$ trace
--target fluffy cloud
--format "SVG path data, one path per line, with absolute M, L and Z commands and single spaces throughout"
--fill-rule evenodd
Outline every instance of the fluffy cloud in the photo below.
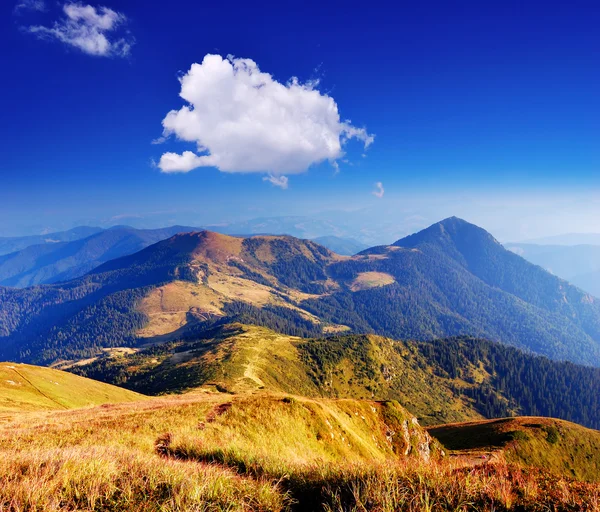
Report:
M 27 30 L 41 38 L 56 39 L 66 44 L 77 48 L 85 53 L 96 56 L 115 56 L 124 57 L 129 55 L 133 40 L 129 38 L 108 37 L 126 22 L 126 17 L 122 14 L 105 7 L 96 8 L 90 5 L 85 5 L 77 3 L 68 3 L 63 6 L 63 18 L 55 23 L 52 27 L 36 26 L 30 26 Z
M 375 196 L 379 198 L 381 198 L 383 197 L 385 192 L 382 182 L 376 182 L 375 185 L 375 190 L 371 193 Z
M 181 97 L 188 103 L 180 109 L 169 112 L 163 120 L 163 138 L 175 135 L 178 139 L 196 144 L 196 152 L 186 151 L 180 154 L 169 152 L 163 154 L 157 166 L 164 172 L 187 172 L 199 167 L 215 167 L 224 172 L 237 173 L 266 173 L 268 181 L 283 188 L 287 187 L 287 175 L 305 172 L 311 165 L 326 161 L 336 165 L 336 160 L 343 156 L 343 146 L 349 139 L 358 139 L 367 148 L 375 138 L 363 128 L 357 128 L 348 121 L 341 121 L 337 105 L 333 98 L 319 92 L 315 82 L 302 84 L 295 77 L 285 84 L 278 82 L 270 75 L 261 71 L 253 60 L 209 55 L 205 56 L 201 64 L 195 63 L 181 79 Z

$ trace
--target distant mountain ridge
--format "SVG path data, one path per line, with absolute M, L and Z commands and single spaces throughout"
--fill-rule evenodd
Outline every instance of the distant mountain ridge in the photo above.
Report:
M 565 233 L 567 234 L 556 235 L 525 240 L 514 244 L 524 243 L 522 244 L 548 245 L 562 245 L 566 246 L 583 245 L 600 245 L 600 233 Z
M 49 233 L 42 235 L 36 235 L 17 237 L 0 237 L 0 255 L 8 254 L 14 252 L 19 251 L 27 247 L 34 245 L 53 244 L 59 242 L 66 242 L 81 239 L 103 231 L 103 228 L 95 227 L 80 226 L 66 231 Z
M 116 226 L 105 230 L 101 230 L 89 236 L 71 241 L 66 241 L 29 246 L 17 252 L 0 256 L 0 286 L 4 286 L 21 288 L 41 284 L 48 284 L 78 278 L 106 261 L 136 252 L 152 244 L 181 232 L 193 231 L 197 228 L 178 226 L 148 230 L 137 229 L 126 226 Z
M 507 248 L 531 262 L 542 267 L 555 275 L 564 279 L 597 297 L 600 297 L 600 245 L 544 245 L 511 243 L 506 245 Z
M 18 290 L 0 289 L 0 348 L 3 357 L 38 362 L 95 355 L 103 347 L 134 345 L 146 340 L 168 341 L 190 332 L 198 332 L 213 321 L 233 321 L 266 326 L 291 335 L 314 336 L 338 332 L 375 333 L 399 339 L 432 339 L 465 334 L 501 342 L 556 359 L 600 366 L 600 301 L 507 250 L 486 231 L 457 218 L 449 218 L 390 246 L 374 247 L 351 257 L 340 256 L 313 242 L 286 236 L 261 236 L 238 238 L 206 231 L 176 235 L 128 256 L 105 263 L 84 277 L 60 284 Z

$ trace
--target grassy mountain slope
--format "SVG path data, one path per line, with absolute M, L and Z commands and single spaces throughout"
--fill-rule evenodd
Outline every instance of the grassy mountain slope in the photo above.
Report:
M 107 403 L 130 402 L 143 399 L 143 396 L 128 390 L 53 369 L 13 363 L 0 363 L 0 413 L 19 411 L 78 408 Z
M 306 339 L 282 335 L 264 328 L 234 324 L 207 330 L 200 336 L 152 346 L 132 354 L 108 354 L 92 362 L 70 367 L 70 371 L 146 393 L 157 394 L 203 387 L 238 393 L 264 389 L 308 396 L 386 400 L 398 400 L 425 425 L 518 414 L 555 416 L 598 428 L 600 424 L 600 406 L 596 398 L 600 392 L 600 370 L 566 363 L 561 363 L 523 353 L 511 347 L 476 339 L 451 339 L 428 342 L 397 341 L 371 335 L 349 335 L 318 339 Z
M 341 258 L 317 244 L 288 237 L 257 237 L 243 239 L 207 232 L 200 232 L 175 236 L 132 255 L 108 262 L 82 278 L 58 285 L 34 287 L 22 290 L 0 288 L 0 342 L 1 356 L 6 359 L 21 359 L 34 362 L 48 362 L 60 357 L 84 356 L 96 354 L 100 348 L 137 343 L 139 337 L 146 339 L 176 333 L 182 325 L 194 326 L 211 318 L 241 315 L 245 311 L 241 306 L 253 307 L 270 323 L 280 321 L 301 332 L 320 332 L 320 320 L 296 305 L 314 292 L 327 290 L 328 283 L 323 269 L 329 261 Z
M 101 348 L 175 339 L 218 318 L 267 326 L 287 334 L 307 336 L 346 331 L 380 334 L 396 338 L 429 339 L 460 335 L 483 337 L 549 356 L 585 364 L 600 365 L 600 301 L 504 249 L 486 232 L 459 219 L 448 219 L 393 245 L 373 248 L 353 257 L 339 256 L 313 242 L 282 236 L 257 236 L 245 239 L 205 232 L 178 235 L 129 256 L 107 262 L 84 277 L 66 283 L 15 290 L 0 288 L 0 357 L 39 363 L 95 355 Z
M 585 481 L 598 481 L 600 477 L 600 431 L 588 429 L 574 423 L 542 417 L 520 417 L 458 424 L 452 424 L 428 428 L 430 434 L 437 438 L 444 446 L 451 450 L 490 451 L 501 452 L 508 461 L 531 467 L 543 468 L 555 474 Z
M 0 255 L 12 253 L 33 245 L 45 244 L 50 245 L 61 242 L 66 242 L 81 239 L 102 231 L 104 229 L 97 227 L 80 226 L 66 231 L 49 233 L 42 235 L 36 235 L 16 237 L 0 237 Z
M 439 445 L 396 403 L 381 403 L 350 400 L 319 400 L 268 394 L 235 396 L 200 394 L 78 411 L 21 416 L 15 414 L 0 431 L 0 505 L 33 506 L 46 510 L 82 509 L 141 510 L 290 510 L 294 501 L 303 503 L 300 510 L 324 510 L 322 502 L 331 499 L 329 485 L 335 485 L 344 468 L 348 467 L 350 476 L 354 468 L 380 464 L 392 465 L 404 460 L 431 461 L 440 456 Z M 45 430 L 40 437 L 39 426 Z
M 414 512 L 430 509 L 442 512 L 460 510 L 467 502 L 475 510 L 585 510 L 600 491 L 598 484 L 576 482 L 561 476 L 497 460 L 490 464 L 476 465 L 454 457 L 444 457 L 443 450 L 412 419 L 408 413 L 394 402 L 312 399 L 259 392 L 234 396 L 210 393 L 186 395 L 72 411 L 14 414 L 0 427 L 0 507 L 10 510 L 162 510 L 264 511 L 399 510 Z
M 0 285 L 20 288 L 40 284 L 45 284 L 68 280 L 80 277 L 106 261 L 136 252 L 152 244 L 181 232 L 191 231 L 195 229 L 181 226 L 148 230 L 133 229 L 127 226 L 117 226 L 78 240 L 30 246 L 17 252 L 0 256 Z

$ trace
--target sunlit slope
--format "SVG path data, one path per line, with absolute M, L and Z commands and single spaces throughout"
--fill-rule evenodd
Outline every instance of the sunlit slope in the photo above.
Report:
M 507 461 L 530 467 L 542 468 L 557 475 L 588 481 L 600 481 L 600 431 L 589 429 L 567 421 L 541 417 L 518 417 L 467 423 L 443 425 L 429 428 L 429 432 L 450 450 L 475 451 L 487 450 L 502 453 Z
M 89 379 L 58 370 L 21 364 L 9 363 L 0 363 L 0 412 L 4 412 L 78 408 L 108 403 L 128 402 L 146 398 L 137 393 L 111 385 Z
M 196 336 L 150 346 L 130 353 L 111 351 L 90 362 L 65 368 L 84 376 L 122 386 L 146 394 L 180 392 L 202 387 L 235 393 L 265 390 L 315 397 L 398 400 L 425 425 L 519 415 L 542 415 L 561 418 L 595 428 L 600 427 L 600 369 L 574 365 L 524 353 L 511 347 L 475 338 L 454 338 L 424 342 L 396 340 L 373 335 L 339 335 L 326 338 L 302 338 L 280 334 L 267 328 L 234 323 L 206 330 Z
M 434 365 L 428 362 L 415 346 L 376 336 L 342 336 L 326 339 L 307 339 L 279 334 L 267 328 L 238 324 L 231 324 L 207 331 L 199 338 L 176 341 L 154 346 L 130 355 L 109 354 L 91 363 L 71 367 L 70 371 L 149 394 L 180 392 L 202 387 L 233 393 L 268 390 L 312 397 L 324 397 L 385 400 L 398 400 L 426 424 L 484 418 L 470 400 L 453 391 L 455 387 L 474 387 L 466 381 L 472 373 L 467 369 L 464 379 L 451 379 L 436 374 Z
M 33 416 L 14 414 L 8 423 L 0 426 L 0 509 L 29 510 L 34 503 L 37 510 L 59 511 L 70 510 L 162 510 L 259 511 L 329 510 L 323 502 L 331 502 L 334 487 L 347 487 L 340 479 L 352 479 L 357 467 L 367 473 L 376 468 L 414 462 L 417 466 L 436 463 L 442 455 L 439 445 L 399 404 L 351 400 L 312 399 L 267 393 L 237 395 L 197 393 L 187 395 L 70 411 L 51 411 Z

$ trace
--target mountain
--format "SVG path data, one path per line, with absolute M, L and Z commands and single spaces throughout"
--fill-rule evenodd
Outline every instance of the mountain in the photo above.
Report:
M 594 271 L 589 273 L 581 274 L 574 276 L 569 279 L 575 286 L 577 286 L 583 290 L 587 291 L 596 297 L 600 297 L 600 271 Z
M 545 415 L 572 421 L 594 428 L 600 428 L 600 369 L 553 361 L 543 357 L 531 355 L 501 344 L 470 338 L 453 338 L 429 342 L 399 341 L 372 335 L 339 335 L 326 338 L 302 338 L 283 335 L 262 327 L 231 324 L 209 329 L 197 335 L 132 351 L 128 354 L 106 352 L 96 359 L 65 366 L 69 371 L 146 394 L 184 392 L 199 388 L 235 393 L 255 392 L 262 390 L 314 397 L 397 400 L 425 425 L 517 415 Z
M 287 236 L 232 237 L 205 231 L 176 235 L 131 255 L 105 263 L 85 276 L 65 283 L 15 290 L 0 287 L 0 357 L 36 363 L 93 356 L 102 348 L 171 340 L 217 321 L 263 325 L 287 334 L 309 336 L 345 331 L 380 334 L 397 339 L 432 339 L 465 334 L 501 342 L 553 358 L 600 366 L 600 305 L 599 301 L 502 247 L 489 233 L 462 220 L 451 217 L 390 246 L 373 247 L 352 257 L 339 256 L 316 243 Z
M 524 244 L 506 244 L 507 248 L 531 262 L 568 281 L 595 296 L 600 298 L 600 245 L 546 245 Z
M 368 248 L 365 244 L 351 238 L 345 238 L 334 236 L 320 236 L 311 240 L 325 247 L 338 254 L 343 255 L 351 256 L 360 252 Z
M 311 312 L 324 320 L 349 326 L 354 331 L 384 334 L 391 337 L 424 339 L 466 334 L 503 342 L 554 358 L 598 365 L 600 342 L 600 305 L 597 300 L 502 247 L 489 233 L 460 219 L 450 218 L 388 246 L 375 247 L 347 260 L 329 265 L 328 275 L 337 282 L 348 284 L 336 293 L 305 301 L 303 305 Z
M 80 226 L 67 231 L 50 233 L 42 235 L 38 235 L 18 237 L 0 237 L 0 255 L 16 252 L 33 245 L 50 245 L 55 243 L 72 241 L 82 239 L 104 230 L 98 227 L 94 227 Z
M 583 245 L 600 245 L 600 233 L 566 233 L 568 234 L 557 235 L 526 240 L 525 240 L 520 243 L 539 245 L 560 245 L 564 246 Z
M 24 411 L 80 408 L 108 403 L 131 402 L 145 398 L 140 394 L 121 388 L 54 369 L 14 363 L 0 363 L 0 413 Z
M 245 239 L 204 231 L 176 235 L 132 255 L 107 262 L 83 277 L 65 283 L 21 289 L 0 288 L 0 348 L 4 359 L 20 359 L 47 363 L 57 358 L 96 354 L 99 348 L 136 344 L 139 338 L 144 339 L 167 336 L 186 326 L 192 326 L 212 318 L 259 312 L 267 322 L 281 322 L 284 328 L 300 333 L 321 332 L 319 319 L 296 305 L 304 299 L 326 291 L 330 285 L 325 274 L 327 263 L 343 258 L 312 242 L 288 237 L 259 236 Z
M 194 231 L 194 228 L 179 226 L 149 230 L 140 230 L 125 226 L 117 226 L 77 240 L 33 245 L 14 253 L 0 256 L 0 285 L 21 288 L 41 284 L 46 284 L 74 279 L 83 275 L 106 261 L 136 252 L 150 245 L 180 232 Z

